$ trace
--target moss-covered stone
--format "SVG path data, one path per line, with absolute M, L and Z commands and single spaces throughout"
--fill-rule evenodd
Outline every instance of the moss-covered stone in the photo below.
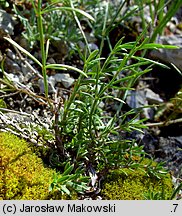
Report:
M 54 190 L 50 192 L 48 189 L 51 182 L 52 182 L 52 178 L 55 171 L 52 169 L 44 167 L 42 160 L 35 155 L 24 140 L 20 139 L 12 134 L 6 133 L 0 133 L 0 199 L 4 199 L 9 200 L 13 199 L 18 200 L 32 200 L 55 199 L 61 199 L 65 198 L 58 192 Z
M 172 180 L 171 179 L 170 174 L 163 175 L 165 176 L 160 179 L 158 179 L 155 177 L 147 176 L 145 172 L 143 170 L 137 169 L 133 171 L 127 168 L 123 168 L 125 169 L 111 171 L 109 175 L 107 177 L 103 184 L 103 188 L 101 192 L 102 193 L 102 197 L 107 200 L 144 200 L 144 194 L 148 192 L 149 190 L 154 192 L 155 193 L 164 193 L 166 198 L 167 200 L 170 196 L 172 192 L 173 188 Z

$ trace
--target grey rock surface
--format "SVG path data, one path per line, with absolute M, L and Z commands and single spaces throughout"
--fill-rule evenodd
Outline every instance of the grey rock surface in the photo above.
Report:
M 160 37 L 160 38 L 158 42 L 162 44 L 174 45 L 180 47 L 177 49 L 165 49 L 153 50 L 150 54 L 152 58 L 161 60 L 162 61 L 165 63 L 170 64 L 174 64 L 176 67 L 182 71 L 182 35 L 173 35 L 171 36 L 166 36 Z
M 159 104 L 164 102 L 163 99 L 161 99 L 159 95 L 155 93 L 150 89 L 146 88 L 145 93 L 146 100 L 147 100 L 149 104 Z
M 11 15 L 10 15 L 5 11 L 1 9 L 0 10 L 0 36 L 1 38 L 7 34 L 12 35 L 14 34 L 14 27 L 15 23 L 12 18 Z
M 54 75 L 54 80 L 55 78 L 56 83 L 60 83 L 58 82 L 62 83 L 65 88 L 68 88 L 72 86 L 75 80 L 76 79 L 71 78 L 69 74 L 67 73 L 58 73 Z
M 163 102 L 163 101 L 158 94 L 157 94 L 150 89 L 148 88 L 144 88 L 139 90 L 129 91 L 128 95 L 126 99 L 126 103 L 133 109 L 138 108 L 145 106 L 156 104 L 159 104 Z M 149 119 L 153 119 L 153 114 L 154 116 L 153 109 L 148 107 L 147 108 L 143 108 L 143 113 L 145 117 Z

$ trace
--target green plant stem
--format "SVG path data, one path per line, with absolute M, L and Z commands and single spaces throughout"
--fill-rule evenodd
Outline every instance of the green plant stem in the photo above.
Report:
M 109 26 L 107 27 L 106 32 L 107 37 L 109 33 L 112 29 L 114 25 L 114 28 L 116 24 L 115 23 L 116 20 L 119 16 L 119 14 L 124 6 L 126 2 L 125 0 L 120 6 L 115 15 L 112 19 Z M 118 23 L 121 23 L 122 19 L 121 21 L 120 19 Z
M 40 0 L 38 2 L 37 16 L 38 26 L 40 38 L 40 45 L 42 60 L 42 72 L 44 83 L 44 89 L 46 98 L 48 99 L 48 84 L 46 70 L 46 56 L 44 44 L 45 44 L 43 28 L 42 18 L 41 9 L 42 1 Z
M 159 24 L 155 29 L 151 37 L 150 41 L 151 43 L 155 41 L 157 36 L 157 35 L 161 33 L 161 31 L 166 25 L 174 15 L 178 9 L 179 9 L 182 4 L 182 1 L 180 0 L 174 0 L 165 16 L 164 16 L 162 20 L 161 19 Z M 161 14 L 160 16 L 162 16 Z
M 106 37 L 106 26 L 108 15 L 108 13 L 109 3 L 107 2 L 105 10 L 105 14 L 103 26 L 102 33 L 102 37 L 100 47 L 100 56 L 101 54 L 103 49 L 105 37 Z
M 68 101 L 65 105 L 63 116 L 61 122 L 62 120 L 63 125 L 65 123 L 69 109 L 74 100 L 80 86 L 81 81 L 83 77 L 83 75 L 81 74 L 77 81 L 75 85 L 74 90 L 71 95 Z
M 170 200 L 173 200 L 176 196 L 178 192 L 182 189 L 182 183 L 181 183 L 176 187 L 178 188 L 174 189 L 173 193 L 171 195 Z
M 165 0 L 160 0 L 158 4 L 159 16 L 159 22 L 161 22 L 163 18 L 164 14 L 164 10 Z
M 144 1 L 142 0 L 137 0 L 137 4 L 139 5 L 140 12 L 139 10 L 140 13 L 140 15 L 142 22 L 142 29 L 145 29 L 146 27 L 146 23 L 144 15 Z
M 74 16 L 74 18 L 78 26 L 85 41 L 89 54 L 91 53 L 91 51 L 86 37 L 80 23 L 75 11 L 74 10 L 74 6 L 72 1 L 70 0 L 71 9 L 72 7 L 73 11 L 72 12 Z

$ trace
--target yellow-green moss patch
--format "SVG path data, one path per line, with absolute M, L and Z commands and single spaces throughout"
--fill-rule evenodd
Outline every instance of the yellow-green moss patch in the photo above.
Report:
M 0 108 L 7 108 L 7 106 L 4 100 L 2 99 L 0 99 Z
M 44 167 L 42 160 L 35 155 L 28 146 L 25 141 L 11 134 L 7 133 L 0 133 L 0 199 L 4 199 L 9 200 L 13 199 L 18 200 L 37 200 L 46 199 L 62 199 L 61 194 L 53 190 L 54 191 L 48 192 L 49 185 L 52 181 L 52 177 L 55 172 L 54 170 Z
M 129 169 L 125 168 L 121 170 L 115 170 L 111 172 L 110 173 L 107 177 L 103 184 L 102 195 L 104 199 L 109 200 L 144 200 L 144 194 L 148 192 L 150 188 L 151 191 L 160 193 L 164 192 L 166 198 L 169 198 L 172 192 L 173 187 L 171 178 L 169 174 L 166 174 L 163 178 L 159 179 L 158 179 L 154 177 L 148 177 L 144 171 L 139 169 L 132 171 Z

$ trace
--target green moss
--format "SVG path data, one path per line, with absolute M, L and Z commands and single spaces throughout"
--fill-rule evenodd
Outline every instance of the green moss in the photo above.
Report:
M 137 169 L 133 171 L 129 169 L 125 168 L 120 170 L 115 170 L 111 172 L 110 173 L 106 179 L 103 184 L 103 188 L 101 192 L 104 199 L 109 200 L 144 200 L 144 194 L 148 192 L 149 190 L 155 192 L 160 193 L 164 193 L 166 198 L 169 198 L 172 192 L 173 188 L 172 182 L 171 178 L 169 174 L 163 175 L 165 176 L 160 179 L 158 179 L 153 176 L 154 177 L 148 177 L 144 171 L 139 169 Z
M 32 200 L 55 199 L 63 199 L 69 197 L 64 197 L 58 192 L 54 190 L 50 192 L 48 189 L 49 186 L 52 181 L 52 177 L 55 172 L 54 170 L 44 167 L 42 160 L 35 155 L 28 146 L 25 141 L 11 134 L 7 133 L 0 133 L 0 194 L 0 199 L 13 200 L 11 199 L 20 200 Z
M 7 106 L 4 100 L 2 99 L 0 99 L 0 108 L 7 108 Z

